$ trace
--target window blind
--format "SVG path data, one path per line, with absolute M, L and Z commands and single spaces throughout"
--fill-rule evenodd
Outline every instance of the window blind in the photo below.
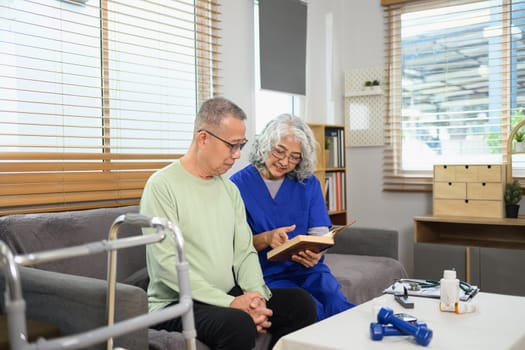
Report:
M 139 1 L 91 0 L 84 2 L 49 0 L 19 0 L 0 3 L 0 41 L 3 48 L 0 55 L 0 215 L 20 213 L 69 210 L 138 204 L 146 180 L 156 170 L 168 164 L 185 152 L 191 142 L 194 117 L 199 105 L 209 97 L 219 94 L 218 44 L 220 37 L 218 2 L 205 0 L 143 0 Z
M 383 170 L 383 190 L 404 191 L 430 191 L 432 182 L 432 168 L 434 164 L 489 164 L 504 163 L 507 158 L 506 142 L 511 127 L 522 119 L 525 102 L 525 47 L 524 43 L 525 23 L 525 1 L 519 0 L 457 1 L 431 1 L 393 2 L 384 7 L 387 82 L 386 91 L 388 104 L 385 128 L 386 142 Z M 525 161 L 522 154 L 513 155 L 513 177 L 524 177 Z

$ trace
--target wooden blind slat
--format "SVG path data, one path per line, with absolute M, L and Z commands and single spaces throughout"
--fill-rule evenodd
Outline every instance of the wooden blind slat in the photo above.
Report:
M 2 163 L 2 168 L 4 172 L 29 172 L 52 171 L 85 171 L 89 170 L 94 171 L 128 170 L 143 169 L 159 169 L 169 164 L 169 162 L 138 162 L 134 163 L 122 162 L 62 162 L 58 163 L 50 162 L 34 163 L 36 162 L 14 163 Z
M 412 2 L 419 1 L 421 0 L 381 0 L 381 5 L 383 6 L 387 6 L 406 3 Z
M 0 152 L 0 160 L 129 160 L 155 159 L 165 159 L 174 160 L 179 158 L 183 155 L 177 154 L 134 154 L 112 153 L 80 153 L 70 152 L 66 153 L 52 152 Z
M 42 183 L 47 184 L 61 182 L 65 183 L 72 182 L 83 182 L 90 181 L 94 184 L 106 181 L 113 181 L 140 180 L 149 178 L 152 174 L 153 170 L 148 171 L 131 171 L 109 172 L 81 172 L 63 173 L 59 172 L 51 173 L 26 173 L 10 174 L 0 173 L 0 184 L 8 184 L 12 185 L 17 184 L 25 184 Z
M 143 179 L 143 181 L 122 181 L 100 182 L 84 182 L 66 183 L 68 182 L 49 184 L 32 184 L 0 185 L 0 192 L 4 196 L 18 196 L 34 194 L 45 194 L 59 192 L 71 193 L 91 191 L 95 188 L 99 191 L 105 191 L 126 190 L 133 189 L 142 190 L 147 179 Z
M 97 208 L 91 203 L 56 203 L 53 205 L 35 206 L 27 207 L 5 208 L 0 209 L 0 216 L 9 215 L 19 214 L 36 213 L 55 212 L 59 212 L 69 210 L 81 210 Z M 111 201 L 105 201 L 97 207 L 118 207 L 135 205 L 139 204 L 140 200 L 136 198 L 132 199 L 115 199 Z
M 86 202 L 105 201 L 117 199 L 132 199 L 139 198 L 142 194 L 142 189 L 138 190 L 101 191 L 92 191 L 68 193 L 42 194 L 19 195 L 13 196 L 0 196 L 0 208 L 13 208 L 20 206 L 27 205 L 27 203 L 32 203 L 32 205 L 39 205 L 59 203 L 77 203 Z

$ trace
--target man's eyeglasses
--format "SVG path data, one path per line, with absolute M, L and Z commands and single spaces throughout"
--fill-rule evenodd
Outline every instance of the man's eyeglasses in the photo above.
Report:
M 209 131 L 204 129 L 201 129 L 197 131 L 200 132 L 205 132 L 224 143 L 228 148 L 229 146 L 230 151 L 232 154 L 238 151 L 242 150 L 248 141 L 249 140 L 245 139 L 242 142 L 238 143 L 231 143 L 216 135 Z
M 284 160 L 287 156 L 289 162 L 293 164 L 297 164 L 302 161 L 302 156 L 300 153 L 287 155 L 286 151 L 282 149 L 277 148 L 273 147 L 275 148 L 272 148 L 271 153 L 274 157 L 280 160 Z

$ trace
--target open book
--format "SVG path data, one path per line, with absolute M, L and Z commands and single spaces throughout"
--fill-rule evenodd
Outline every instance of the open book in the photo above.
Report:
M 268 260 L 273 261 L 290 261 L 292 255 L 296 254 L 301 251 L 310 250 L 318 253 L 334 245 L 334 236 L 345 228 L 349 227 L 355 223 L 354 219 L 349 225 L 339 226 L 331 230 L 326 234 L 321 236 L 309 235 L 298 235 L 279 246 L 269 251 L 267 255 Z

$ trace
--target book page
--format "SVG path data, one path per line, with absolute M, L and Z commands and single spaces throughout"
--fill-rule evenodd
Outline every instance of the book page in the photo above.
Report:
M 345 229 L 353 225 L 356 221 L 357 220 L 354 220 L 349 223 L 349 224 L 341 226 L 338 226 L 334 228 L 327 233 L 322 236 L 328 236 L 333 237 L 340 232 Z

